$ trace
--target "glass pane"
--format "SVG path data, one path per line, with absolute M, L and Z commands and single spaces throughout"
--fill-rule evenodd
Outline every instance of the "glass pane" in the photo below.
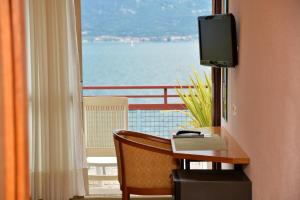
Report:
M 84 85 L 177 85 L 177 80 L 186 81 L 191 73 L 192 66 L 199 71 L 204 70 L 210 73 L 210 67 L 200 67 L 199 54 L 197 17 L 201 15 L 207 15 L 211 14 L 211 0 L 97 0 L 82 0 L 83 71 L 84 79 Z

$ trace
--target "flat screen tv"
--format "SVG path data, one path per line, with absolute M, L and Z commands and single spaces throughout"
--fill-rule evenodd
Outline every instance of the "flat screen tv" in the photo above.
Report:
M 237 50 L 236 33 L 235 20 L 233 14 L 219 14 L 221 15 L 202 16 L 198 17 L 199 36 L 200 56 L 200 64 L 205 65 L 219 67 L 234 67 L 237 63 Z

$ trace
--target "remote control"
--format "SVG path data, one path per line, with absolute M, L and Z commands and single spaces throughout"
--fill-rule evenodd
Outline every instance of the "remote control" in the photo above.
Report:
M 177 131 L 176 135 L 187 134 L 188 133 L 192 133 L 200 135 L 201 133 L 201 131 L 191 130 L 181 130 Z

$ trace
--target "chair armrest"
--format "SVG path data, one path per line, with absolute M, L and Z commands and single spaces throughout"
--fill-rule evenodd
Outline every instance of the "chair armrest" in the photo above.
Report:
M 121 130 L 115 130 L 114 133 L 120 135 L 128 136 L 132 136 L 145 139 L 166 144 L 171 144 L 171 143 L 170 139 L 168 139 L 147 134 L 141 132 L 125 130 L 119 129 Z
M 129 145 L 130 146 L 154 152 L 170 155 L 172 156 L 173 154 L 172 150 L 170 149 L 163 148 L 154 146 L 152 145 L 140 143 L 136 141 L 131 140 L 125 137 L 128 136 L 137 136 L 133 134 L 139 133 L 137 132 L 119 131 L 114 133 L 114 139 L 115 139 L 120 142 L 120 143 Z M 147 134 L 143 134 L 145 137 L 145 139 L 151 138 L 149 139 L 152 140 L 156 142 L 161 142 L 156 139 L 162 139 L 158 137 L 148 137 L 148 135 Z M 166 140 L 162 140 L 164 144 L 169 144 L 171 143 L 164 141 Z M 144 138 L 143 135 L 142 137 L 138 137 L 140 138 Z M 140 132 L 139 135 L 141 134 Z

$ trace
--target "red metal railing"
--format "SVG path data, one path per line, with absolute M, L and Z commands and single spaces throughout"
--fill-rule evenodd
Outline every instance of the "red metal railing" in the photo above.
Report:
M 155 90 L 163 90 L 163 94 L 161 96 L 160 94 L 156 95 L 149 94 L 139 95 L 108 95 L 111 96 L 119 96 L 131 98 L 141 98 L 145 99 L 152 98 L 162 98 L 164 103 L 160 104 L 129 104 L 129 110 L 185 110 L 186 108 L 187 107 L 183 104 L 179 103 L 168 103 L 168 99 L 171 98 L 177 98 L 180 96 L 172 94 L 168 94 L 169 89 L 170 90 L 174 90 L 176 88 L 187 88 L 192 86 L 173 86 L 167 85 L 169 86 L 83 86 L 83 90 L 150 90 L 148 89 Z

